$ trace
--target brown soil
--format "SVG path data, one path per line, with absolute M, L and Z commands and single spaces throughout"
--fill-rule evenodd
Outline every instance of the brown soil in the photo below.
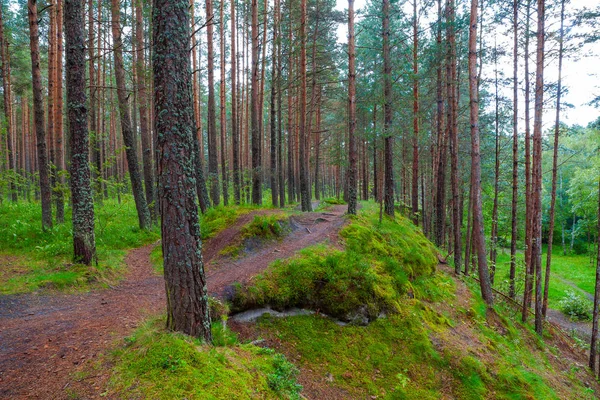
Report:
M 92 377 L 77 373 L 90 367 L 102 353 L 108 351 L 149 317 L 158 315 L 164 311 L 165 300 L 163 278 L 153 272 L 149 258 L 154 244 L 130 251 L 125 260 L 129 271 L 123 282 L 114 288 L 79 295 L 39 294 L 0 296 L 0 399 L 31 399 L 100 398 L 105 389 L 109 372 L 102 370 Z M 235 282 L 246 282 L 276 259 L 289 257 L 302 248 L 337 237 L 337 232 L 344 223 L 345 206 L 336 206 L 330 212 L 304 214 L 292 217 L 295 228 L 288 237 L 236 261 L 220 256 L 219 252 L 236 238 L 240 230 L 256 213 L 244 215 L 230 227 L 206 242 L 203 249 L 209 292 L 218 295 L 227 294 L 226 288 Z

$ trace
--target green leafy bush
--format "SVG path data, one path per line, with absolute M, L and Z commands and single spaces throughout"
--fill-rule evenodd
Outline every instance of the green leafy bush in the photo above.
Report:
M 559 305 L 562 312 L 571 317 L 571 319 L 578 321 L 586 321 L 591 319 L 591 313 L 592 305 L 590 301 L 570 290 L 568 290 L 564 298 L 560 300 Z
M 301 392 L 303 386 L 296 382 L 297 375 L 299 374 L 299 370 L 281 354 L 276 354 L 273 359 L 274 372 L 267 376 L 267 381 L 268 385 L 274 392 L 291 399 L 300 399 L 299 393 Z

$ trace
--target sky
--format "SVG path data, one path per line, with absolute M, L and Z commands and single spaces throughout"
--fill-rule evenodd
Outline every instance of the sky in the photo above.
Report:
M 562 79 L 563 90 L 562 104 L 572 104 L 572 108 L 561 107 L 561 121 L 570 125 L 577 124 L 584 126 L 600 117 L 600 110 L 586 104 L 600 94 L 600 43 L 584 47 L 579 58 L 566 58 L 563 60 Z M 558 60 L 547 61 L 544 74 L 546 83 L 556 82 L 558 74 Z M 548 104 L 543 116 L 544 130 L 554 125 L 555 117 L 555 105 L 553 101 L 552 104 Z M 568 13 L 586 7 L 594 7 L 596 0 L 571 0 L 566 9 Z M 508 77 L 512 76 L 512 51 L 500 65 L 499 70 Z M 507 31 L 495 33 L 499 45 L 507 41 L 512 42 L 512 32 Z M 346 24 L 339 24 L 338 29 L 338 42 L 347 43 L 347 28 Z M 494 66 L 484 64 L 483 77 L 493 78 Z M 337 0 L 336 9 L 342 11 L 346 10 L 348 5 L 347 0 Z M 558 21 L 548 19 L 546 23 L 546 31 L 556 29 Z M 355 0 L 355 10 L 359 11 L 366 4 L 366 0 Z M 512 88 L 508 88 L 502 95 L 512 98 Z M 530 51 L 535 52 L 535 41 L 531 41 L 530 46 Z M 536 70 L 533 61 L 530 65 L 530 71 Z M 494 33 L 486 33 L 493 42 Z M 523 70 L 523 65 L 519 65 L 520 75 Z M 524 103 L 519 105 L 520 110 L 524 110 Z M 508 48 L 512 49 L 513 45 L 509 44 Z M 534 54 L 532 60 L 536 59 Z M 521 92 L 521 103 L 523 101 Z

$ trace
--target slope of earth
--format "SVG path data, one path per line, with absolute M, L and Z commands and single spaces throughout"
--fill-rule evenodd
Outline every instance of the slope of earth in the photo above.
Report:
M 548 325 L 544 338 L 538 337 L 531 328 L 512 319 L 513 310 L 501 302 L 489 311 L 479 296 L 475 281 L 454 278 L 451 273 L 436 265 L 435 250 L 406 219 L 378 222 L 373 207 L 367 204 L 362 214 L 340 230 L 338 236 L 342 246 L 323 245 L 307 247 L 291 258 L 274 262 L 263 272 L 234 288 L 232 306 L 236 310 L 276 309 L 254 322 L 240 322 L 235 315 L 227 320 L 228 328 L 213 329 L 218 346 L 210 349 L 188 340 L 184 350 L 172 351 L 173 345 L 155 345 L 168 334 L 161 330 L 140 330 L 109 359 L 114 365 L 109 395 L 128 398 L 264 398 L 355 399 L 397 398 L 402 399 L 595 399 L 600 388 L 586 366 L 586 355 L 563 333 Z M 259 357 L 274 350 L 283 353 L 286 367 Z M 299 368 L 298 377 L 290 365 L 290 361 Z M 222 371 L 229 371 L 229 379 L 222 380 Z M 251 371 L 255 381 L 243 377 Z M 274 392 L 280 387 L 292 388 L 286 391 Z M 294 306 L 310 310 L 293 311 Z M 301 393 L 296 381 L 303 386 Z
M 130 251 L 125 260 L 128 270 L 125 279 L 115 288 L 77 295 L 55 294 L 42 295 L 32 294 L 0 296 L 0 398 L 59 398 L 76 397 L 83 393 L 85 398 L 92 398 L 103 393 L 107 375 L 103 373 L 91 377 L 81 372 L 88 366 L 95 363 L 99 356 L 112 347 L 115 341 L 124 338 L 144 321 L 162 312 L 165 303 L 163 278 L 154 272 L 150 263 L 150 253 L 156 244 Z M 272 212 L 270 210 L 259 210 L 242 216 L 205 242 L 204 259 L 207 265 L 207 281 L 210 292 L 219 294 L 235 282 L 246 281 L 277 257 L 289 257 L 301 246 L 320 242 L 334 236 L 344 220 L 342 207 L 327 215 L 315 214 L 298 217 L 298 228 L 287 238 L 276 244 L 278 248 L 266 248 L 234 263 L 221 259 L 219 252 L 234 239 L 242 227 L 250 221 L 253 215 Z M 316 225 L 311 224 L 311 219 L 322 218 Z M 77 379 L 78 375 L 86 375 L 85 379 Z

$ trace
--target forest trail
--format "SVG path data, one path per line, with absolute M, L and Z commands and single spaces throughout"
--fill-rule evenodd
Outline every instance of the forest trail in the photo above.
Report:
M 165 308 L 164 280 L 153 271 L 150 261 L 150 253 L 155 243 L 130 251 L 125 259 L 128 269 L 126 277 L 117 287 L 78 295 L 50 294 L 32 294 L 0 296 L 0 399 L 31 399 L 100 398 L 108 378 L 106 371 L 100 370 L 92 376 L 81 373 L 88 363 L 94 363 L 99 355 L 109 350 L 149 317 L 159 315 Z M 288 258 L 302 248 L 328 240 L 336 242 L 338 231 L 345 221 L 346 206 L 335 206 L 328 211 L 307 213 L 291 217 L 292 232 L 280 241 L 272 242 L 242 258 L 234 260 L 220 255 L 220 251 L 234 241 L 243 226 L 258 213 L 268 213 L 272 210 L 262 210 L 241 216 L 235 223 L 204 243 L 203 252 L 209 293 L 227 297 L 228 287 L 235 282 L 246 282 L 266 268 L 269 263 L 279 258 Z

